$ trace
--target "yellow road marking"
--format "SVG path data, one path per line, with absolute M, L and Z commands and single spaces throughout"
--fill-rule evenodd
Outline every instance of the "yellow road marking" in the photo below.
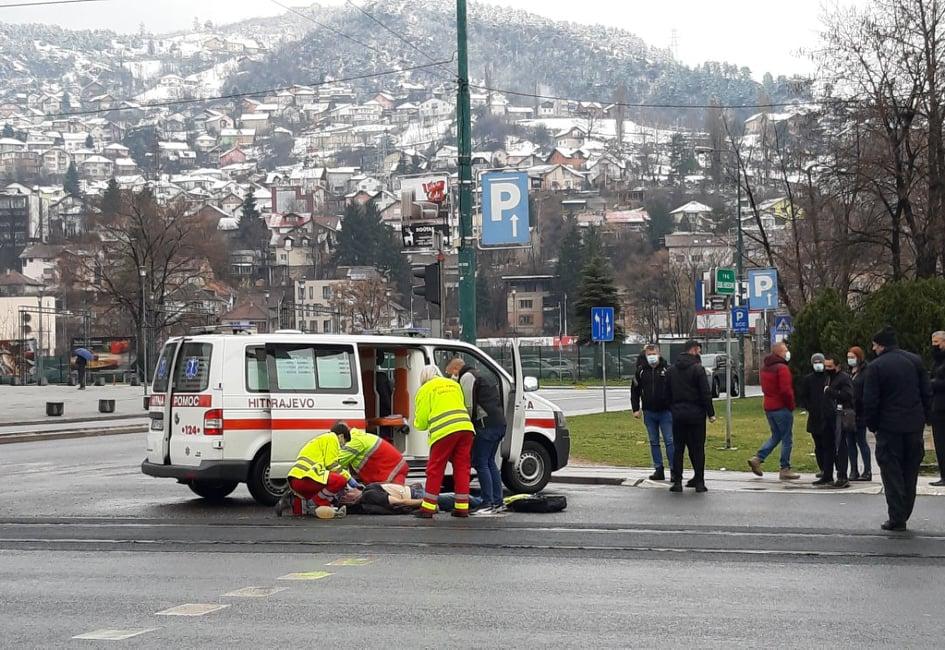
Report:
M 320 571 L 313 571 L 311 572 L 302 572 L 292 573 L 279 577 L 278 580 L 318 580 L 333 575 L 332 573 Z

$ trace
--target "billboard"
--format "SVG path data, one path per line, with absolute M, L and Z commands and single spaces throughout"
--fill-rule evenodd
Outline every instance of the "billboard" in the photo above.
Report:
M 86 365 L 88 371 L 102 371 L 125 372 L 134 370 L 136 362 L 136 339 L 132 337 L 97 337 L 86 339 L 76 336 L 72 341 L 72 350 L 79 347 L 86 347 L 97 357 Z M 70 362 L 74 367 L 75 359 L 72 354 Z
M 35 369 L 37 344 L 35 339 L 19 339 L 17 340 L 0 340 L 0 378 L 18 377 L 22 378 L 33 376 Z
M 436 221 L 444 224 L 449 223 L 451 207 L 450 176 L 445 173 L 432 173 L 415 176 L 405 176 L 400 179 L 401 203 L 401 217 L 403 222 L 418 221 Z

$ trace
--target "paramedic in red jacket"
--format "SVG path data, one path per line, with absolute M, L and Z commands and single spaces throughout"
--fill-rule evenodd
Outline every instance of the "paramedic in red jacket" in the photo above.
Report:
M 761 467 L 764 461 L 780 443 L 781 447 L 779 479 L 784 480 L 796 480 L 800 476 L 791 470 L 791 455 L 793 443 L 793 412 L 795 408 L 795 399 L 792 375 L 788 366 L 790 351 L 785 343 L 779 342 L 772 347 L 772 353 L 764 359 L 763 367 L 760 372 L 760 381 L 764 397 L 763 406 L 771 431 L 771 436 L 754 457 L 747 461 L 754 473 L 759 476 L 764 475 Z

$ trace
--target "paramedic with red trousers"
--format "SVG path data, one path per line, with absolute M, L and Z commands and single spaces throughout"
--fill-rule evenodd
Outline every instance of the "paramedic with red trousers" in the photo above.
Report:
M 291 509 L 295 514 L 299 514 L 300 504 L 294 499 L 293 495 L 313 501 L 317 506 L 324 507 L 331 506 L 334 500 L 346 491 L 350 477 L 338 464 L 340 453 L 340 445 L 336 433 L 329 432 L 320 435 L 306 444 L 300 451 L 295 464 L 288 472 L 288 482 L 290 489 L 276 506 L 276 513 L 281 516 L 282 512 Z
M 338 422 L 330 430 L 337 435 L 341 446 L 338 462 L 341 469 L 351 472 L 362 484 L 379 483 L 393 483 L 405 486 L 409 468 L 402 454 L 389 442 L 375 435 L 356 428 L 349 428 L 345 422 Z
M 430 448 L 426 472 L 427 477 L 423 502 L 416 516 L 422 518 L 433 518 L 437 510 L 437 502 L 447 462 L 452 465 L 455 494 L 455 506 L 451 516 L 464 518 L 469 516 L 469 491 L 471 456 L 474 434 L 474 428 L 465 404 L 464 395 L 460 384 L 453 380 L 442 377 L 437 366 L 425 366 L 421 372 L 421 386 L 416 395 L 414 426 L 419 430 L 428 431 Z

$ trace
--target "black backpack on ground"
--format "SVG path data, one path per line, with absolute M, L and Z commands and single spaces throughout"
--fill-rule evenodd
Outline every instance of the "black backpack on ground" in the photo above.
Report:
M 567 506 L 567 500 L 564 495 L 541 493 L 531 495 L 515 495 L 508 497 L 504 500 L 507 507 L 514 512 L 533 513 L 550 513 L 559 512 L 565 510 Z

